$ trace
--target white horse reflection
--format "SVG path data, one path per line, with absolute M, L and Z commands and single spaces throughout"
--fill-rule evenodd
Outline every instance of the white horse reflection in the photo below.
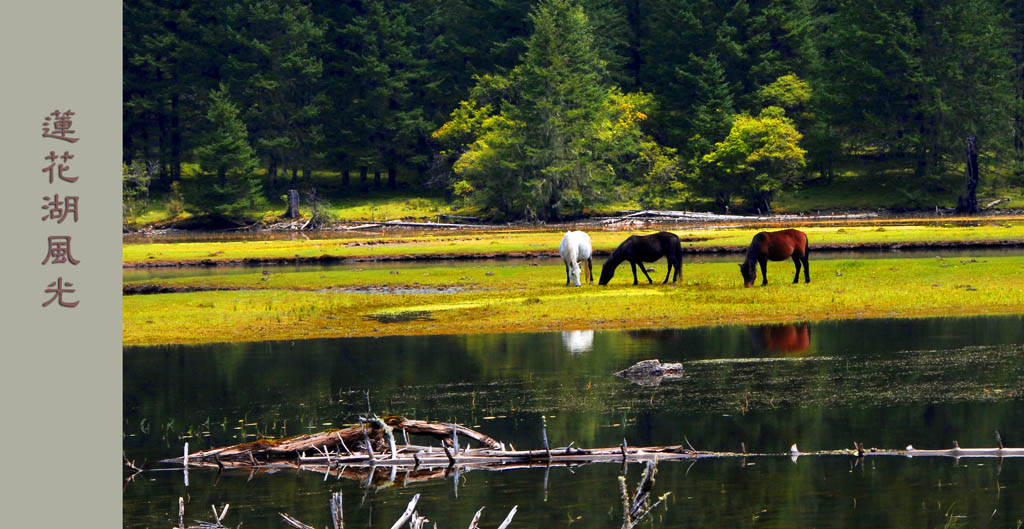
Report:
M 595 332 L 594 330 L 574 330 L 570 331 L 562 331 L 561 336 L 563 344 L 568 351 L 572 354 L 578 354 L 591 351 L 593 348 L 593 343 Z

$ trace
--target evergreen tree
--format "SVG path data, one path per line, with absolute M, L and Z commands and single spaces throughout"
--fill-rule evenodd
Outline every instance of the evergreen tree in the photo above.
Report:
M 595 50 L 592 30 L 583 9 L 567 0 L 543 0 L 529 16 L 535 28 L 522 59 L 509 76 L 492 75 L 480 77 L 470 99 L 453 111 L 451 120 L 435 133 L 435 137 L 460 154 L 453 170 L 466 180 L 457 187 L 464 193 L 471 193 L 499 217 L 553 219 L 581 213 L 584 207 L 600 202 L 616 176 L 667 182 L 674 174 L 670 151 L 663 151 L 638 128 L 652 101 L 639 94 L 624 94 L 609 86 L 604 64 Z
M 187 207 L 193 214 L 217 217 L 232 217 L 244 215 L 246 211 L 261 205 L 263 201 L 259 180 L 254 173 L 259 161 L 249 143 L 247 129 L 236 106 L 231 102 L 227 87 L 223 86 L 210 94 L 208 111 L 206 117 L 207 128 L 201 139 L 201 145 L 196 151 L 199 167 L 198 171 L 184 174 L 182 180 L 182 193 Z
M 1024 3 L 1017 0 L 1006 0 L 1006 11 L 1009 16 L 1009 31 L 1012 36 L 1011 47 L 1011 55 L 1014 67 L 1013 81 L 1014 93 L 1012 106 L 1013 124 L 1013 157 L 1011 166 L 1013 183 L 1024 189 Z
M 311 9 L 297 0 L 278 1 L 258 0 L 251 3 L 233 5 L 228 10 L 225 38 L 232 51 L 226 60 L 226 67 L 234 94 L 240 94 L 245 104 L 244 115 L 255 140 L 256 150 L 265 161 L 273 183 L 279 168 L 292 169 L 294 178 L 299 169 L 308 169 L 317 164 L 323 150 L 325 97 L 321 80 L 323 66 L 319 55 L 323 42 L 324 28 L 316 22 Z
M 725 138 L 731 128 L 734 111 L 733 96 L 729 84 L 726 80 L 724 70 L 716 54 L 712 54 L 702 61 L 703 68 L 700 76 L 696 80 L 696 105 L 692 113 L 691 128 L 693 135 L 686 146 L 687 160 L 698 163 L 700 158 L 711 151 L 715 143 Z
M 356 137 L 362 140 L 358 148 L 361 154 L 361 165 L 387 168 L 390 188 L 396 186 L 398 164 L 418 164 L 427 162 L 425 154 L 421 149 L 422 141 L 428 129 L 420 99 L 413 96 L 422 94 L 427 75 L 424 60 L 416 55 L 417 48 L 413 29 L 407 21 L 404 3 L 381 0 L 367 0 L 362 3 L 362 12 L 347 25 L 345 31 L 355 46 L 347 51 L 356 85 L 349 107 L 349 120 L 358 127 Z
M 602 116 L 608 81 L 607 71 L 595 48 L 592 30 L 583 9 L 567 0 L 549 0 L 541 3 L 529 17 L 534 26 L 523 61 L 516 69 L 514 74 L 518 82 L 520 102 L 509 111 L 509 118 L 529 125 L 524 130 L 524 161 L 528 171 L 527 184 L 530 188 L 532 213 L 542 218 L 552 218 L 560 212 L 581 210 L 583 204 L 592 199 L 606 170 L 593 156 L 596 139 L 596 124 Z
M 1002 117 L 1009 108 L 1011 66 L 1006 14 L 990 0 L 956 0 L 901 2 L 893 0 L 840 1 L 826 41 L 824 88 L 835 99 L 830 112 L 855 151 L 873 152 L 905 162 L 924 188 L 941 186 L 936 179 L 948 163 L 961 160 L 963 138 L 974 133 L 994 147 L 1008 141 Z
M 201 95 L 217 86 L 216 61 L 209 48 L 210 21 L 216 14 L 207 14 L 196 4 L 174 0 L 138 0 L 124 3 L 124 44 L 123 49 L 124 71 L 123 94 L 124 108 L 123 145 L 125 162 L 129 163 L 138 156 L 148 163 L 156 162 L 161 166 L 159 187 L 166 189 L 181 175 L 181 163 L 187 160 L 189 150 L 193 147 L 202 122 Z
M 627 91 L 635 85 L 635 79 L 630 67 L 631 54 L 630 47 L 635 37 L 632 34 L 632 29 L 628 21 L 626 8 L 620 0 L 580 0 L 579 4 L 586 14 L 594 36 L 594 48 L 599 58 L 604 62 L 610 83 Z

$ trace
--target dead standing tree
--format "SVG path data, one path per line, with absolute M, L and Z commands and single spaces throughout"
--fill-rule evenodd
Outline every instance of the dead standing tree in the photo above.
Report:
M 975 214 L 979 212 L 976 192 L 979 182 L 979 171 L 977 147 L 977 136 L 971 135 L 967 139 L 966 178 L 966 196 L 960 196 L 958 199 L 958 204 L 955 212 L 959 214 Z

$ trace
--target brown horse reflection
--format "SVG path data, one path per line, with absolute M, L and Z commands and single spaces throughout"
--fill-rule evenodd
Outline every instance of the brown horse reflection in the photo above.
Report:
M 757 347 L 765 351 L 785 353 L 798 353 L 809 349 L 809 327 L 807 323 L 800 324 L 764 325 L 750 328 L 750 332 Z

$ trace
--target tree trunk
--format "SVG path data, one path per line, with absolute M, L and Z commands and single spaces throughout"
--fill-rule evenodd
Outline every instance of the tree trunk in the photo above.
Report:
M 181 172 L 181 155 L 183 147 L 182 133 L 180 124 L 178 95 L 171 98 L 171 124 L 170 152 L 171 160 L 170 164 L 171 172 L 171 182 L 180 180 Z
M 291 184 L 293 187 L 297 186 L 298 178 L 298 169 L 293 167 L 292 169 Z
M 347 188 L 350 184 L 350 169 L 346 168 L 341 170 L 342 186 Z
M 367 166 L 360 166 L 360 181 L 361 187 L 365 190 L 368 184 L 368 170 Z
M 271 194 L 276 194 L 277 180 L 277 171 L 278 173 L 277 160 L 271 159 L 267 170 L 270 182 Z
M 374 187 L 379 189 L 381 186 L 381 173 L 379 169 L 377 169 L 374 173 Z
M 977 137 L 972 135 L 967 138 L 966 181 L 966 195 L 959 197 L 956 212 L 963 214 L 974 214 L 979 212 L 976 193 L 976 190 L 979 183 L 979 170 L 977 154 Z
M 397 181 L 396 168 L 393 166 L 388 166 L 388 184 L 389 188 L 393 189 L 397 189 Z
M 298 191 L 294 189 L 290 189 L 288 193 L 288 198 L 289 196 L 287 215 L 289 218 L 294 219 L 299 216 L 299 195 Z

